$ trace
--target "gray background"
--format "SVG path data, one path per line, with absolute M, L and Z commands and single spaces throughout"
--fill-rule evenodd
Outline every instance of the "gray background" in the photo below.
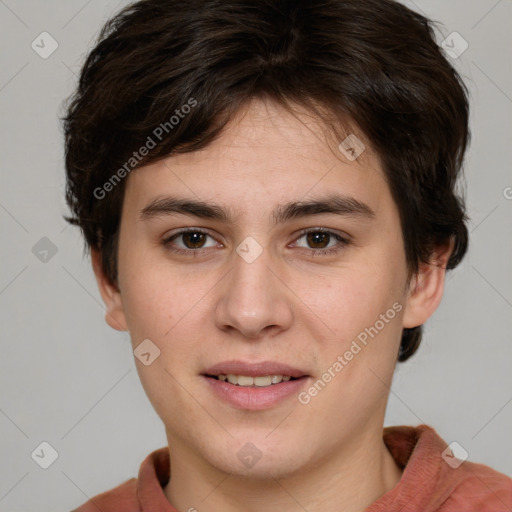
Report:
M 166 444 L 164 429 L 145 396 L 137 377 L 127 334 L 111 330 L 103 321 L 103 307 L 77 230 L 67 226 L 62 217 L 66 212 L 63 196 L 64 179 L 62 134 L 58 119 L 63 113 L 63 102 L 73 90 L 80 65 L 104 21 L 127 1 L 0 0 L 0 61 L 1 161 L 0 217 L 2 238 L 0 276 L 1 340 L 0 377 L 1 381 L 0 416 L 1 438 L 0 511 L 24 511 L 67 510 L 137 474 L 139 464 L 149 452 Z M 467 82 L 472 98 L 472 143 L 466 162 L 467 201 L 471 218 L 471 248 L 463 264 L 449 275 L 442 304 L 426 326 L 426 335 L 419 353 L 411 361 L 398 366 L 390 396 L 386 425 L 428 423 L 448 442 L 457 441 L 470 453 L 470 460 L 484 463 L 512 476 L 512 341 L 512 214 L 511 131 L 512 117 L 511 0 L 417 0 L 406 4 L 441 22 L 439 42 L 456 30 L 470 45 L 455 63 Z M 59 456 L 48 469 L 41 469 L 30 456 L 43 440 L 52 444 Z M 50 33 L 60 46 L 51 56 L 43 60 L 30 46 L 42 31 Z M 45 255 L 37 244 L 43 236 L 51 240 L 58 252 Z

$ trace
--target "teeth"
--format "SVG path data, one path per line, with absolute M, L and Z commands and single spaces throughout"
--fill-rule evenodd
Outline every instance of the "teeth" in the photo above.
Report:
M 276 375 L 261 376 L 255 377 L 240 375 L 228 374 L 226 375 L 222 374 L 217 376 L 219 381 L 226 381 L 234 385 L 245 387 L 255 386 L 258 387 L 266 387 L 271 385 L 289 381 L 291 378 L 290 376 Z
M 261 387 L 270 386 L 268 385 L 280 383 L 279 382 L 279 376 L 259 376 L 253 378 L 254 384 L 255 385 Z M 241 382 L 239 377 L 239 385 L 241 385 Z
M 232 376 L 234 377 L 239 381 L 237 382 L 239 386 L 252 386 L 254 383 L 254 378 L 249 376 Z M 232 379 L 231 378 L 229 382 L 233 384 Z M 228 376 L 228 378 L 231 377 L 231 376 Z

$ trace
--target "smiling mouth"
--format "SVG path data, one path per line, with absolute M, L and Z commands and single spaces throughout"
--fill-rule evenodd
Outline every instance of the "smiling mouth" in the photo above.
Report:
M 220 374 L 218 375 L 207 375 L 205 376 L 222 382 L 226 382 L 235 386 L 246 387 L 267 387 L 294 380 L 298 380 L 298 379 L 290 376 L 282 375 L 251 376 L 228 374 Z

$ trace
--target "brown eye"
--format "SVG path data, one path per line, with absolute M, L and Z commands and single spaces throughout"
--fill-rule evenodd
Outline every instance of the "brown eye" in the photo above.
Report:
M 190 249 L 197 249 L 203 247 L 207 236 L 203 233 L 199 232 L 188 232 L 181 235 L 183 242 L 186 247 Z
M 350 244 L 350 240 L 341 236 L 335 232 L 322 229 L 312 229 L 308 230 L 304 230 L 296 241 L 294 246 L 302 249 L 308 251 L 310 255 L 326 255 L 338 253 Z
M 181 254 L 197 255 L 198 254 L 219 245 L 213 237 L 206 232 L 196 229 L 188 229 L 175 233 L 163 240 L 163 245 L 168 249 Z
M 306 235 L 307 241 L 310 247 L 315 249 L 319 249 L 324 248 L 329 245 L 330 239 L 330 234 L 323 232 L 311 232 Z

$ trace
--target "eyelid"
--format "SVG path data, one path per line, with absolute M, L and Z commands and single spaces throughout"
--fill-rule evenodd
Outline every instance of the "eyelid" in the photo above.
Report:
M 215 238 L 211 231 L 205 228 L 194 227 L 193 226 L 189 227 L 179 228 L 166 233 L 163 237 L 163 241 L 168 240 L 183 234 L 191 233 L 201 233 L 209 236 Z
M 350 241 L 352 237 L 344 232 L 340 232 L 336 230 L 319 226 L 315 227 L 305 228 L 299 231 L 297 235 L 295 235 L 295 240 L 307 234 L 320 232 L 338 236 L 347 240 Z

